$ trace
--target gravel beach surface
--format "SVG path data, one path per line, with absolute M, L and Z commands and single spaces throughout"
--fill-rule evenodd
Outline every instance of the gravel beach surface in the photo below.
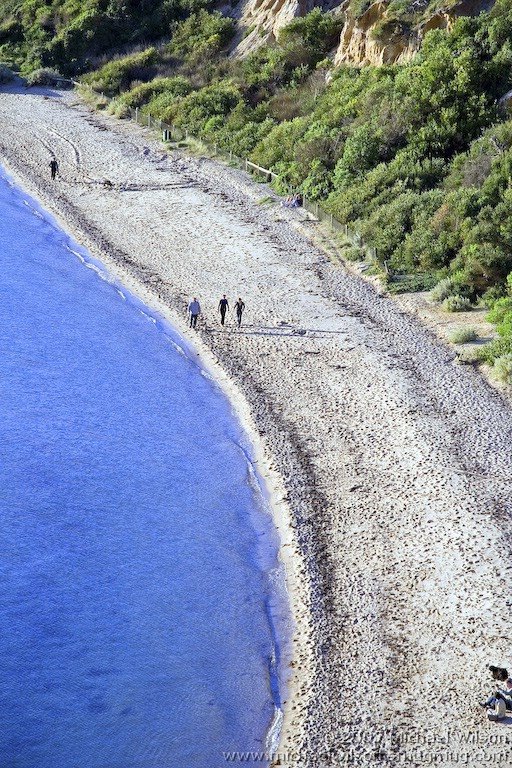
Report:
M 91 112 L 71 93 L 5 88 L 0 94 L 0 152 L 3 165 L 130 288 L 168 315 L 231 387 L 262 449 L 261 467 L 273 493 L 297 627 L 289 697 L 277 764 L 314 767 L 340 766 L 509 765 L 512 737 L 507 725 L 490 724 L 478 704 L 492 689 L 486 664 L 511 664 L 512 414 L 507 400 L 470 367 L 456 365 L 453 353 L 394 300 L 380 295 L 371 285 L 328 260 L 297 227 L 301 216 L 273 204 L 260 204 L 267 192 L 240 172 L 176 152 L 169 153 L 141 127 Z M 247 306 L 240 331 L 232 314 L 222 329 L 216 305 L 225 292 L 232 306 L 240 295 Z M 198 296 L 203 312 L 196 334 L 187 328 L 185 312 L 191 296 Z M 55 154 L 61 175 L 51 184 L 48 164 Z

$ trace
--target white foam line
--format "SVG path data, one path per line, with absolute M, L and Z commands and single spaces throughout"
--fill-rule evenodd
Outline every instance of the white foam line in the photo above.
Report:
M 280 736 L 284 718 L 283 711 L 279 708 L 275 706 L 273 720 L 267 733 L 266 740 L 266 747 L 265 751 L 272 755 L 277 752 L 279 746 Z
M 140 309 L 139 308 L 139 313 L 143 316 L 149 321 L 156 325 L 157 321 L 156 318 L 155 318 L 150 315 L 149 315 L 144 311 Z

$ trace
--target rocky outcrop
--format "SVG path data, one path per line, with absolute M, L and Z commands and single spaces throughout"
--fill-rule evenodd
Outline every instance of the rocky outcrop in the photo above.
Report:
M 419 36 L 415 34 L 406 35 L 398 25 L 393 25 L 393 21 L 387 17 L 388 2 L 379 1 L 371 5 L 360 17 L 354 18 L 349 12 L 341 33 L 340 42 L 335 57 L 335 65 L 346 64 L 362 65 L 371 64 L 378 66 L 388 64 L 409 61 L 419 48 Z
M 313 0 L 244 0 L 237 6 L 236 13 L 239 18 L 239 24 L 241 31 L 235 43 L 234 55 L 242 57 L 264 44 L 276 40 L 280 30 L 296 17 L 305 15 L 315 7 L 323 7 L 324 3 Z
M 408 23 L 396 18 L 389 10 L 389 0 L 376 0 L 363 14 L 356 18 L 348 10 L 339 45 L 335 55 L 335 65 L 345 64 L 362 65 L 372 64 L 378 66 L 395 63 L 404 63 L 412 59 L 419 48 L 424 35 L 430 30 L 439 28 L 450 29 L 458 17 L 476 15 L 492 6 L 495 0 L 463 0 L 449 7 L 441 8 L 426 19 L 421 19 L 425 4 L 420 0 L 413 5 L 417 21 L 411 13 Z
M 465 0 L 449 5 L 450 0 L 446 0 L 445 4 L 440 3 L 437 11 L 425 18 L 429 0 L 412 0 L 409 14 L 398 19 L 395 12 L 389 10 L 390 0 L 378 0 L 370 5 L 362 14 L 356 17 L 350 11 L 350 0 L 242 0 L 231 13 L 238 18 L 240 31 L 235 41 L 233 55 L 242 57 L 266 43 L 274 41 L 282 28 L 296 17 L 304 15 L 316 7 L 342 14 L 345 19 L 338 46 L 334 56 L 334 65 L 348 64 L 357 66 L 369 64 L 379 66 L 387 64 L 408 62 L 415 55 L 425 34 L 432 29 L 450 28 L 458 17 L 476 15 L 492 6 L 495 0 Z

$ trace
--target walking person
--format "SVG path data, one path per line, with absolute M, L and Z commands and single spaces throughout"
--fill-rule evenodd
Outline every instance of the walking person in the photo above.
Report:
M 59 169 L 57 160 L 54 158 L 50 161 L 49 165 L 51 174 L 51 180 L 55 180 L 57 174 Z
M 219 302 L 218 309 L 220 313 L 221 317 L 221 325 L 223 326 L 225 323 L 225 319 L 226 313 L 229 309 L 229 304 L 225 294 L 223 297 Z
M 188 306 L 188 310 L 190 317 L 190 327 L 195 329 L 196 328 L 198 316 L 200 315 L 201 311 L 200 304 L 195 296 Z
M 245 309 L 245 305 L 241 298 L 239 297 L 234 307 L 237 317 L 238 328 L 240 328 L 242 320 L 242 316 Z

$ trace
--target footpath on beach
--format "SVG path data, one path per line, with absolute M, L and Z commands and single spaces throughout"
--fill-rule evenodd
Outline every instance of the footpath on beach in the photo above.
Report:
M 509 403 L 471 368 L 456 365 L 453 354 L 394 301 L 378 294 L 372 286 L 333 263 L 295 228 L 293 211 L 258 204 L 258 186 L 241 172 L 179 153 L 168 153 L 140 127 L 90 112 L 73 93 L 7 90 L 0 93 L 0 151 L 4 165 L 100 259 L 147 300 L 165 308 L 178 329 L 195 336 L 245 397 L 267 458 L 280 477 L 295 537 L 283 547 L 284 562 L 304 564 L 289 582 L 297 623 L 294 679 L 285 719 L 281 763 L 319 768 L 325 766 L 508 765 L 512 739 L 506 726 L 488 723 L 478 703 L 492 688 L 486 664 L 510 664 L 510 604 L 512 521 L 512 415 Z M 240 295 L 246 306 L 241 330 L 231 315 L 222 328 L 216 306 L 224 293 L 233 304 Z M 196 332 L 186 328 L 186 307 L 195 295 L 203 308 Z M 60 176 L 50 183 L 48 166 L 53 154 L 59 162 Z

